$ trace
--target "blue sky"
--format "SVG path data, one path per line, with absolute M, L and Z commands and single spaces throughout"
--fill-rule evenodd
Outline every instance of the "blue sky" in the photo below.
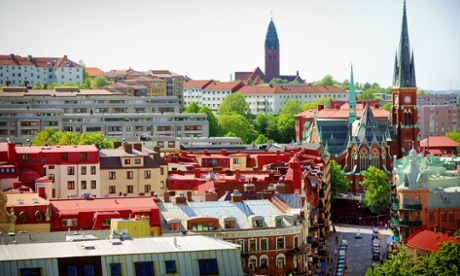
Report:
M 272 13 L 280 41 L 281 74 L 294 74 L 298 70 L 301 76 L 309 82 L 318 80 L 329 74 L 339 81 L 349 78 L 350 63 L 353 63 L 355 82 L 376 82 L 385 87 L 391 86 L 395 52 L 399 43 L 402 15 L 403 0 L 186 0 L 135 0 L 131 1 L 111 0 L 81 0 L 77 1 L 61 0 L 0 0 L 0 54 L 11 54 L 41 56 L 61 56 L 65 54 L 73 61 L 83 60 L 88 67 L 98 67 L 104 71 L 131 67 L 136 70 L 165 69 L 196 79 L 212 79 L 228 81 L 235 71 L 250 71 L 259 66 L 264 71 L 264 39 Z M 417 83 L 422 90 L 440 90 L 460 89 L 460 0 L 407 0 L 407 7 L 410 43 L 414 51 Z

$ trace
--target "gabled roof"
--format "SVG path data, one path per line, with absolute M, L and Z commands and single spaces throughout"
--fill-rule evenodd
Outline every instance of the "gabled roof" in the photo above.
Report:
M 459 143 L 447 137 L 443 136 L 430 136 L 420 141 L 420 147 L 433 148 L 444 148 L 448 147 L 457 148 L 458 144 Z
M 356 137 L 360 142 L 364 139 L 367 143 L 371 143 L 375 137 L 380 143 L 383 137 L 379 128 L 379 125 L 377 121 L 374 117 L 371 109 L 370 108 L 369 104 L 367 104 L 363 112 L 359 122 L 354 121 L 353 127 L 353 131 L 352 135 Z
M 98 68 L 96 67 L 86 67 L 85 70 L 89 77 L 93 77 L 95 76 L 102 75 L 104 72 Z
M 318 94 L 325 93 L 323 94 L 332 93 L 347 93 L 346 91 L 338 87 L 334 86 L 320 86 L 301 84 L 293 84 L 277 85 L 267 84 L 269 85 L 246 86 L 242 87 L 239 92 L 246 95 L 255 94 L 282 94 L 280 95 L 287 94 Z
M 460 240 L 456 240 L 456 238 L 452 236 L 447 236 L 449 235 L 426 230 L 424 230 L 411 237 L 409 237 L 405 245 L 409 247 L 414 248 L 420 250 L 431 252 L 436 252 L 441 248 L 437 244 L 444 243 L 450 241 L 460 243 Z
M 188 81 L 184 81 L 184 86 L 183 84 L 184 89 L 191 88 L 198 88 L 203 89 L 213 81 L 214 80 L 186 80 Z
M 214 81 L 210 83 L 205 87 L 204 86 L 203 91 L 229 91 L 234 92 L 244 86 L 245 85 L 241 82 L 224 82 Z
M 79 64 L 68 59 L 66 55 L 62 57 L 32 57 L 30 54 L 28 57 L 24 57 L 17 55 L 12 54 L 8 55 L 0 55 L 0 65 L 15 66 L 13 65 L 29 66 L 33 66 L 45 68 L 54 68 L 69 67 L 82 68 Z

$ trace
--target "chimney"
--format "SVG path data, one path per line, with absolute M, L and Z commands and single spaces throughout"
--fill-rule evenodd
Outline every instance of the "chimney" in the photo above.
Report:
M 67 55 L 64 55 L 64 59 L 67 59 Z
M 379 109 L 379 103 L 375 103 L 374 106 L 375 109 Z
M 12 184 L 14 190 L 16 190 L 20 188 L 22 183 L 20 182 L 13 182 L 13 186 Z
M 178 195 L 174 196 L 174 203 L 178 205 L 179 204 L 185 204 L 186 202 L 186 198 L 183 194 L 182 192 Z
M 180 153 L 182 157 L 186 157 L 187 156 L 187 152 L 185 151 L 181 151 Z
M 192 191 L 187 191 L 187 201 L 191 202 L 192 200 Z
M 236 188 L 231 195 L 231 203 L 243 202 L 242 201 L 242 195 Z
M 133 146 L 135 150 L 140 151 L 138 152 L 142 152 L 142 144 L 140 143 L 135 143 Z
M 317 109 L 319 111 L 324 109 L 324 104 L 318 104 Z
M 255 191 L 255 185 L 253 183 L 247 182 L 249 183 L 244 184 L 244 191 L 248 192 L 253 191 Z
M 8 142 L 10 143 L 7 143 L 8 151 L 7 153 L 8 163 L 13 164 L 17 163 L 16 162 L 16 154 L 15 145 L 16 144 Z
M 118 148 L 122 146 L 122 142 L 118 141 L 116 141 L 113 143 L 114 149 Z
M 235 171 L 235 180 L 237 180 L 237 182 L 240 178 L 240 171 L 241 170 L 237 169 Z
M 32 55 L 28 55 L 28 60 L 31 61 L 32 61 Z
M 168 191 L 164 192 L 164 197 L 163 195 L 164 199 L 165 204 L 166 203 L 170 202 L 170 193 L 171 192 Z
M 221 152 L 221 154 L 225 156 L 226 154 L 227 156 L 227 150 L 226 149 L 222 149 Z
M 153 150 L 155 151 L 153 152 L 157 152 L 155 153 L 160 154 L 160 147 L 156 146 L 155 146 Z
M 129 144 L 128 143 L 124 144 L 124 146 L 125 152 L 131 154 L 132 152 L 132 144 Z
M 38 187 L 38 196 L 42 198 L 45 198 L 46 200 L 46 196 L 45 187 L 41 186 L 43 187 Z
M 206 148 L 204 151 L 204 155 L 208 155 L 208 150 Z
M 283 183 L 278 183 L 275 185 L 276 191 L 276 192 L 280 194 L 284 194 L 285 192 L 285 184 Z
M 195 179 L 196 178 L 200 178 L 201 174 L 201 172 L 200 168 L 194 168 Z
M 214 193 L 211 191 L 204 193 L 204 201 L 206 202 L 213 201 L 217 201 L 218 199 L 218 194 L 216 193 Z

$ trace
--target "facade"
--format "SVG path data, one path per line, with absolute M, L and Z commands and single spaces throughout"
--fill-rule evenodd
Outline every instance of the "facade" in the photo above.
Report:
M 167 189 L 166 183 L 168 172 L 168 165 L 161 157 L 158 153 L 144 148 L 140 143 L 132 144 L 127 144 L 115 143 L 114 149 L 102 149 L 99 151 L 100 165 L 100 176 L 101 186 L 99 191 L 104 193 L 100 196 L 117 196 L 152 195 L 156 192 L 160 197 Z
M 129 96 L 139 97 L 140 96 L 147 96 L 151 97 L 154 96 L 160 96 L 165 97 L 167 94 L 167 81 L 162 79 L 146 76 L 137 76 L 136 78 L 123 80 L 117 82 L 106 86 L 104 88 L 110 91 L 118 91 L 123 93 Z
M 460 130 L 460 107 L 456 104 L 454 105 L 433 105 L 417 106 L 418 119 L 418 123 L 420 128 L 420 135 L 421 139 L 423 139 L 432 136 L 444 136 L 447 132 Z
M 78 133 L 100 133 L 106 137 L 121 138 L 132 136 L 136 137 L 144 133 L 155 136 L 192 137 L 205 137 L 209 136 L 208 122 L 205 114 L 180 114 L 181 107 L 176 97 L 147 96 L 143 97 L 130 97 L 121 92 L 111 92 L 107 90 L 81 90 L 74 88 L 64 87 L 51 90 L 29 90 L 19 87 L 4 87 L 0 93 L 1 98 L 0 109 L 0 136 L 4 139 L 9 138 L 12 142 L 25 144 L 27 139 L 32 140 L 36 134 L 46 128 L 52 128 L 58 131 L 72 131 Z
M 110 229 L 112 219 L 124 219 L 135 218 L 140 221 L 148 221 L 149 231 L 149 236 L 156 236 L 161 235 L 160 223 L 158 207 L 155 201 L 155 197 L 150 196 L 124 197 L 108 197 L 94 198 L 90 197 L 63 199 L 54 199 L 50 201 L 52 208 L 51 215 L 51 231 L 60 231 L 89 230 L 97 230 Z M 138 235 L 133 232 L 133 236 Z
M 60 84 L 67 83 L 77 83 L 81 85 L 83 84 L 84 74 L 84 69 L 77 63 L 71 60 L 65 55 L 62 57 L 34 57 L 29 54 L 26 58 L 18 55 L 10 54 L 8 55 L 0 55 L 0 85 L 13 86 L 21 86 L 32 87 L 36 84 L 45 85 L 49 83 L 56 83 Z
M 446 158 L 442 158 L 429 155 L 425 157 L 418 155 L 415 150 L 411 150 L 408 155 L 395 163 L 392 197 L 392 212 L 393 216 L 392 225 L 394 236 L 393 240 L 398 241 L 402 238 L 407 238 L 419 228 L 427 229 L 435 232 L 452 233 L 460 229 L 460 190 L 460 185 L 458 168 L 460 168 L 460 160 L 450 157 Z
M 218 108 L 221 104 L 226 96 L 236 92 L 245 85 L 241 82 L 220 82 L 214 81 L 206 85 L 202 90 L 203 94 L 201 99 L 202 105 L 200 106 L 205 106 L 209 107 L 214 114 L 217 114 Z
M 182 75 L 166 70 L 150 70 L 144 74 L 148 76 L 164 80 L 166 81 L 166 96 L 173 96 L 177 98 L 182 109 L 184 107 L 183 88 L 184 82 L 184 78 Z
M 63 275 L 138 275 L 221 275 L 226 276 L 243 275 L 239 245 L 234 244 L 217 239 L 201 236 L 185 236 L 181 237 L 160 237 L 119 240 L 86 240 L 75 242 L 40 243 L 34 244 L 18 244 L 14 246 L 0 246 L 0 275 L 48 275 L 52 276 Z
M 301 249 L 304 244 L 302 239 L 303 227 L 298 217 L 281 211 L 269 200 L 242 200 L 242 194 L 236 189 L 231 195 L 231 201 L 188 202 L 183 196 L 177 195 L 173 198 L 173 202 L 158 203 L 161 214 L 162 227 L 164 235 L 176 235 L 185 232 L 218 238 L 241 245 L 242 266 L 245 273 L 256 274 L 285 275 L 293 271 L 304 272 L 305 255 Z M 290 209 L 279 201 L 278 204 L 283 205 L 285 209 Z
M 203 100 L 204 96 L 203 89 L 210 84 L 213 80 L 186 80 L 184 83 L 184 89 L 183 93 L 184 99 L 184 106 L 187 106 L 194 102 L 199 106 L 203 106 Z
M 274 85 L 268 84 L 270 85 L 265 85 L 245 86 L 239 89 L 239 92 L 245 96 L 246 100 L 249 104 L 251 112 L 255 114 L 263 113 L 277 115 L 287 101 L 295 99 L 302 104 L 309 102 L 312 102 L 320 98 L 327 98 L 344 101 L 348 100 L 348 93 L 344 90 L 335 86 L 317 86 L 301 84 L 292 84 Z

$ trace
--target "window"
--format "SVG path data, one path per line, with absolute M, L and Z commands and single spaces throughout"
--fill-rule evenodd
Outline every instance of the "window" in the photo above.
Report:
M 151 171 L 150 170 L 146 170 L 145 172 L 144 170 L 144 179 L 150 179 L 151 177 Z
M 255 271 L 257 265 L 256 263 L 257 261 L 254 257 L 250 259 L 249 262 L 248 267 L 249 265 L 249 270 L 251 271 Z
M 81 169 L 81 175 L 86 175 L 87 172 L 86 167 L 87 166 L 82 166 Z
M 134 158 L 134 163 L 137 164 L 141 164 L 141 159 L 140 158 L 136 158 L 135 160 Z
M 67 160 L 68 159 L 67 154 L 68 153 L 61 153 L 61 160 Z
M 71 166 L 67 167 L 67 174 L 70 175 L 74 175 L 75 173 L 75 167 Z
M 96 180 L 91 180 L 91 189 L 96 189 Z
M 180 224 L 178 223 L 169 223 L 168 226 L 168 230 L 179 230 L 180 226 Z
M 125 165 L 127 165 L 131 164 L 131 160 L 129 159 L 125 159 L 124 162 Z
M 278 237 L 277 240 L 277 249 L 284 249 L 284 238 L 282 237 Z
M 163 189 L 164 187 L 164 181 L 160 181 L 160 189 Z
M 209 275 L 220 274 L 218 273 L 217 260 L 215 259 L 200 259 L 202 260 L 198 260 L 199 264 L 200 275 Z
M 233 164 L 240 164 L 240 160 L 237 158 L 233 158 Z
M 114 276 L 121 276 L 122 274 L 121 267 L 121 263 L 111 263 L 110 266 L 110 270 L 111 274 L 109 275 Z
M 282 225 L 282 219 L 281 218 L 277 218 L 276 221 L 276 227 L 281 227 Z
M 40 211 L 36 211 L 35 214 L 35 218 L 37 222 L 40 222 L 42 219 L 42 213 Z
M 55 175 L 53 174 L 49 174 L 48 176 L 52 181 L 52 183 L 55 183 Z
M 133 171 L 127 171 L 126 174 L 126 178 L 129 179 L 133 179 Z
M 261 257 L 260 262 L 260 269 L 264 271 L 266 271 L 268 268 L 268 257 L 264 256 L 265 257 Z
M 21 269 L 20 270 L 21 276 L 41 276 L 41 268 L 23 268 Z
M 150 276 L 154 275 L 153 266 L 153 262 L 136 262 L 135 264 L 135 268 L 136 276 Z
M 298 243 L 299 237 L 297 236 L 295 236 L 293 240 L 293 247 L 296 248 L 300 245 Z
M 408 196 L 404 196 L 404 202 L 403 200 L 404 204 L 404 205 L 408 205 L 409 203 L 409 197 Z
M 254 219 L 253 222 L 253 227 L 255 228 L 259 228 L 263 227 L 263 219 Z
M 96 174 L 96 166 L 91 166 L 91 174 L 94 175 Z
M 176 273 L 176 265 L 174 260 L 169 260 L 165 261 L 166 274 L 167 273 Z
M 116 192 L 116 186 L 109 186 L 109 194 L 115 194 Z
M 132 185 L 128 185 L 127 188 L 127 193 L 133 193 L 133 186 Z
M 264 238 L 260 239 L 260 248 L 261 252 L 263 250 L 268 250 L 268 240 L 267 238 Z
M 84 153 L 80 153 L 80 160 L 86 161 L 87 159 L 87 153 L 86 152 Z
M 95 276 L 94 267 L 94 265 L 90 264 L 85 264 L 84 267 L 84 276 Z
M 67 186 L 68 190 L 74 190 L 75 188 L 75 182 L 73 181 L 68 181 Z
M 249 239 L 249 251 L 256 251 L 256 241 L 255 239 L 251 239 L 250 241 Z
M 114 171 L 110 171 L 109 174 L 109 179 L 116 179 L 116 172 Z
M 149 193 L 151 190 L 151 185 L 144 185 L 144 191 L 145 193 Z
M 160 167 L 160 175 L 164 175 L 164 168 L 162 167 Z
M 277 268 L 281 270 L 282 269 L 284 269 L 284 257 L 281 256 L 277 258 Z
M 415 196 L 415 200 L 414 203 L 416 204 L 420 204 L 420 196 Z
M 441 215 L 441 220 L 444 222 L 448 221 L 447 220 L 447 213 L 446 212 L 442 212 Z
M 87 181 L 81 181 L 81 189 L 87 189 Z
M 27 221 L 27 217 L 25 212 L 24 211 L 20 212 L 19 217 L 19 218 L 21 222 L 25 222 Z
M 29 155 L 27 154 L 23 154 L 22 157 L 23 160 L 29 160 Z
M 235 243 L 240 245 L 241 247 L 240 246 L 240 251 L 244 251 L 244 244 L 243 240 L 236 240 Z
M 77 269 L 76 265 L 68 265 L 66 271 L 67 269 L 67 275 L 70 276 L 76 276 L 78 275 L 77 270 Z
M 235 227 L 235 221 L 231 220 L 226 220 L 225 223 L 225 228 L 227 229 L 231 229 Z
M 102 221 L 102 226 L 110 226 L 111 224 L 111 219 L 109 218 L 103 218 Z

